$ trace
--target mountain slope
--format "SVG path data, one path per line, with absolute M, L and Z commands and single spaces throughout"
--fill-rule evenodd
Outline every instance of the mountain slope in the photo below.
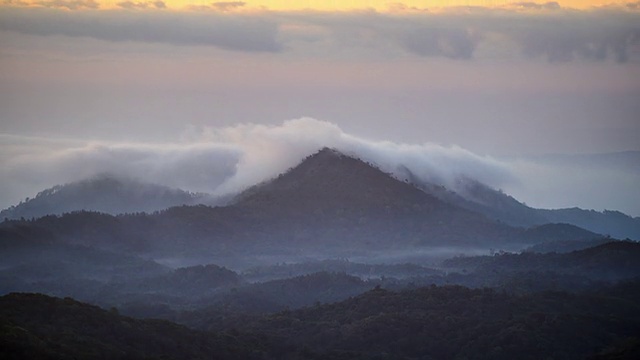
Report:
M 550 222 L 560 222 L 569 223 L 601 234 L 610 235 L 616 238 L 627 238 L 636 240 L 640 240 L 640 217 L 632 217 L 617 211 L 611 211 L 607 210 L 600 212 L 593 210 L 586 210 L 578 208 L 568 208 L 566 209 L 554 209 L 550 210 L 542 209 L 536 209 L 537 213 L 542 216 Z
M 419 206 L 428 206 L 434 208 L 447 208 L 449 207 L 431 196 L 422 193 L 409 184 L 400 182 L 376 168 L 358 159 L 328 148 L 325 148 L 303 160 L 298 166 L 270 181 L 256 186 L 239 195 L 237 205 L 244 207 L 259 207 L 263 206 L 285 208 L 290 211 L 304 210 L 309 211 L 330 207 L 347 206 L 351 208 L 368 208 L 384 206 L 404 207 Z
M 12 219 L 40 217 L 47 215 L 58 215 L 69 212 L 82 210 L 95 211 L 112 214 L 139 212 L 151 212 L 178 205 L 203 203 L 210 203 L 215 200 L 204 194 L 195 194 L 178 189 L 121 178 L 109 175 L 101 175 L 93 178 L 63 185 L 54 186 L 39 193 L 34 197 L 0 212 L 0 219 L 5 218 Z
M 342 243 L 346 240 L 353 244 L 372 246 L 383 246 L 432 245 L 436 243 L 445 245 L 468 244 L 505 239 L 514 233 L 514 229 L 494 222 L 476 213 L 448 204 L 416 188 L 412 185 L 401 181 L 360 160 L 330 149 L 325 148 L 304 160 L 301 164 L 271 181 L 254 187 L 241 194 L 233 207 L 251 214 L 259 221 L 267 222 L 272 229 L 284 236 L 293 232 L 299 242 L 317 241 Z
M 482 214 L 492 219 L 514 226 L 530 227 L 550 223 L 565 223 L 577 226 L 596 233 L 610 235 L 616 238 L 627 238 L 640 240 L 640 218 L 634 218 L 620 212 L 606 210 L 602 212 L 577 208 L 557 209 L 541 209 L 533 208 L 498 190 L 492 188 L 475 180 L 467 178 L 458 179 L 456 184 L 457 192 L 435 184 L 425 183 L 412 174 L 408 169 L 404 168 L 401 173 L 415 186 L 445 202 Z

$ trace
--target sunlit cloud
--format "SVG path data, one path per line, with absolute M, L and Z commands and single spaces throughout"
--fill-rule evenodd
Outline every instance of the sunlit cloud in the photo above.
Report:
M 138 1 L 140 2 L 132 1 L 123 1 L 116 4 L 119 8 L 128 9 L 163 9 L 167 8 L 165 2 L 161 1 Z

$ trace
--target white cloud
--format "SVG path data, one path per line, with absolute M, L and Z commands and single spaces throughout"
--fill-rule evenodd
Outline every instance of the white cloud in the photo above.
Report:
M 496 187 L 513 180 L 504 164 L 489 157 L 482 157 L 458 147 L 445 147 L 435 144 L 413 145 L 363 139 L 346 133 L 334 124 L 309 118 L 286 121 L 276 126 L 248 124 L 222 128 L 206 128 L 196 131 L 192 128 L 184 135 L 182 141 L 170 144 L 127 144 L 54 142 L 44 139 L 25 138 L 2 136 L 0 140 L 10 155 L 0 158 L 3 170 L 0 179 L 9 191 L 21 192 L 19 198 L 33 195 L 44 188 L 85 178 L 102 173 L 111 173 L 188 190 L 212 192 L 219 194 L 232 193 L 276 176 L 325 146 L 332 147 L 378 165 L 387 172 L 401 174 L 403 165 L 416 175 L 426 180 L 452 185 L 457 177 L 466 175 Z M 14 194 L 5 194 L 3 201 L 16 201 Z
M 369 140 L 343 131 L 335 124 L 310 118 L 287 120 L 278 125 L 247 124 L 225 127 L 189 127 L 177 142 L 148 144 L 69 141 L 1 135 L 0 144 L 4 151 L 0 158 L 0 181 L 3 185 L 0 202 L 2 208 L 9 206 L 48 187 L 89 177 L 102 173 L 112 173 L 154 183 L 190 190 L 223 194 L 234 193 L 284 172 L 323 147 L 331 147 L 379 166 L 383 171 L 403 177 L 407 168 L 421 180 L 442 184 L 455 191 L 458 177 L 469 177 L 505 191 L 532 206 L 546 208 L 580 207 L 599 210 L 620 210 L 633 215 L 639 215 L 640 193 L 637 188 L 639 174 L 633 165 L 640 161 L 637 153 L 603 155 L 504 160 L 481 156 L 457 146 L 444 146 L 432 143 L 412 144 Z

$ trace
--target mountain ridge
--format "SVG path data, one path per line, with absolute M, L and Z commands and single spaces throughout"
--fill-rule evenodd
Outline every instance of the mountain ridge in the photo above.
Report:
M 359 159 L 328 149 L 323 149 L 310 156 L 295 167 L 273 179 L 245 191 L 232 204 L 217 207 L 199 206 L 184 206 L 174 207 L 151 214 L 140 213 L 114 216 L 91 212 L 75 212 L 60 216 L 46 216 L 30 222 L 6 222 L 1 225 L 6 228 L 16 225 L 40 227 L 50 232 L 54 238 L 75 244 L 163 257 L 195 256 L 234 257 L 255 254 L 340 257 L 391 251 L 404 252 L 414 249 L 437 246 L 452 247 L 498 248 L 514 251 L 545 241 L 579 240 L 576 232 L 550 231 L 539 237 L 531 236 L 522 229 L 510 226 L 475 212 L 444 202 L 406 182 L 400 180 Z
M 239 194 L 216 197 L 202 193 L 196 193 L 104 174 L 95 177 L 45 189 L 33 198 L 1 211 L 0 219 L 30 219 L 52 214 L 56 215 L 81 210 L 102 212 L 114 215 L 128 213 L 160 211 L 174 206 L 202 204 L 216 206 L 239 203 L 238 208 L 247 208 L 248 201 L 253 201 L 252 207 L 258 205 L 260 200 L 251 194 L 259 188 L 278 193 L 278 189 L 269 189 L 271 183 L 286 176 L 288 171 L 273 178 L 250 187 Z M 399 166 L 394 174 L 385 173 L 447 204 L 481 214 L 490 219 L 516 227 L 529 227 L 552 223 L 566 223 L 578 226 L 593 232 L 620 238 L 640 239 L 640 218 L 634 218 L 620 212 L 606 210 L 602 212 L 577 208 L 557 209 L 540 209 L 532 208 L 503 192 L 470 178 L 460 178 L 456 180 L 455 191 L 442 185 L 426 182 L 418 178 L 406 166 Z M 376 165 L 360 160 L 356 156 L 325 147 L 289 169 L 293 170 L 308 160 L 318 156 L 340 158 L 352 158 L 379 170 Z M 316 196 L 312 199 L 303 199 L 298 196 L 290 201 L 305 201 L 311 208 L 338 196 L 349 199 L 350 193 L 341 188 L 336 180 L 331 189 L 335 192 L 343 190 L 340 194 Z M 374 206 L 376 198 L 384 199 L 384 192 L 370 195 L 369 205 Z M 348 177 L 350 170 L 343 168 L 339 176 Z M 305 181 L 317 181 L 311 173 Z M 407 194 L 416 193 L 407 187 L 403 191 Z M 262 201 L 271 201 L 263 197 Z M 368 204 L 362 203 L 363 208 Z
M 107 173 L 103 173 L 89 178 L 61 185 L 57 185 L 39 192 L 34 198 L 28 198 L 16 205 L 0 211 L 0 219 L 36 218 L 48 215 L 56 215 L 76 211 L 96 211 L 114 215 L 126 213 L 147 212 L 152 212 L 180 205 L 194 205 L 198 203 L 217 204 L 218 200 L 207 194 L 190 192 L 171 187 L 144 182 Z
M 545 209 L 533 208 L 519 201 L 511 196 L 473 179 L 467 178 L 461 178 L 457 180 L 457 193 L 443 186 L 422 181 L 410 172 L 406 167 L 401 170 L 413 185 L 443 201 L 484 215 L 492 219 L 501 221 L 512 226 L 525 227 L 539 226 L 549 223 L 565 223 L 577 226 L 596 233 L 608 235 L 618 238 L 628 238 L 640 240 L 640 217 L 632 217 L 619 211 L 604 210 L 600 211 L 582 209 L 577 207 L 560 209 Z

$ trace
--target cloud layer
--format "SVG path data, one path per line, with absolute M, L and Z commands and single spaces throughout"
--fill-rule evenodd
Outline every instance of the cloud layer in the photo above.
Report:
M 227 50 L 251 52 L 279 52 L 282 46 L 277 42 L 278 25 L 273 21 L 256 16 L 226 16 L 213 12 L 209 13 L 154 11 L 65 11 L 43 8 L 10 8 L 0 11 L 0 30 L 11 31 L 31 35 L 48 36 L 59 35 L 71 37 L 85 37 L 114 42 L 137 42 L 160 43 L 182 46 L 211 46 Z M 120 2 L 120 7 L 140 8 L 148 5 L 162 9 L 162 2 Z
M 604 61 L 609 59 L 621 62 L 640 60 L 640 13 L 634 5 L 584 10 L 563 9 L 556 3 L 538 4 L 523 2 L 500 8 L 452 8 L 434 12 L 422 10 L 381 13 L 372 10 L 332 13 L 308 11 L 287 12 L 257 11 L 232 11 L 244 7 L 244 2 L 215 2 L 206 9 L 187 11 L 166 10 L 163 1 L 125 1 L 116 3 L 121 10 L 93 10 L 99 6 L 92 0 L 56 1 L 40 2 L 41 8 L 10 7 L 0 10 L 0 30 L 40 36 L 59 35 L 121 42 L 126 41 L 160 43 L 191 46 L 209 46 L 234 51 L 308 54 L 328 56 L 342 56 L 346 54 L 375 55 L 379 57 L 399 56 L 434 57 L 454 59 L 505 58 L 544 59 L 551 62 L 564 62 L 576 60 Z
M 20 193 L 20 198 L 31 196 L 44 188 L 85 178 L 102 173 L 110 173 L 188 190 L 224 194 L 233 193 L 275 176 L 300 162 L 304 158 L 325 146 L 332 147 L 378 165 L 384 171 L 401 174 L 403 166 L 425 180 L 453 186 L 457 177 L 468 176 L 494 186 L 501 186 L 513 180 L 506 165 L 488 157 L 482 157 L 458 147 L 446 147 L 434 144 L 413 145 L 363 139 L 346 133 L 334 124 L 309 118 L 286 121 L 278 126 L 248 124 L 222 128 L 190 128 L 184 133 L 180 142 L 169 144 L 134 144 L 78 143 L 6 136 L 0 137 L 5 154 L 0 160 L 3 164 L 0 179 L 10 193 L 4 194 L 2 201 L 15 200 L 15 194 Z
M 403 179 L 408 169 L 421 180 L 443 185 L 455 191 L 460 177 L 468 177 L 498 188 L 535 207 L 552 208 L 577 206 L 597 210 L 620 210 L 637 216 L 640 212 L 640 193 L 637 188 L 640 174 L 636 169 L 640 158 L 639 153 L 501 160 L 486 156 L 480 156 L 457 146 L 444 146 L 432 143 L 416 144 L 403 144 L 387 141 L 373 141 L 344 132 L 335 124 L 310 118 L 301 118 L 274 125 L 246 124 L 227 127 L 191 127 L 185 130 L 178 142 L 154 144 L 88 142 L 0 135 L 0 145 L 4 151 L 0 157 L 0 181 L 4 185 L 0 197 L 0 207 L 5 208 L 48 187 L 91 177 L 97 174 L 108 173 L 197 192 L 207 192 L 220 195 L 236 193 L 250 186 L 274 177 L 299 163 L 303 158 L 326 146 L 375 164 L 385 171 Z

